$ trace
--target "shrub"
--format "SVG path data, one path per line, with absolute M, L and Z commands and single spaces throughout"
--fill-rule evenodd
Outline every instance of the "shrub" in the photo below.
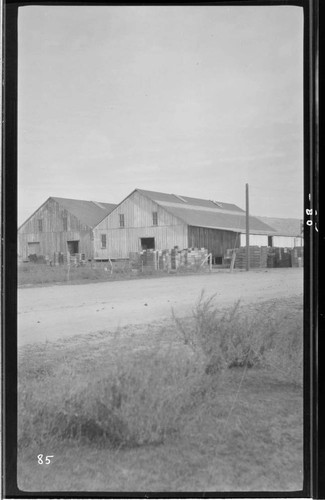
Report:
M 205 371 L 210 374 L 217 373 L 224 369 L 243 366 L 252 367 L 262 367 L 270 369 L 276 369 L 285 380 L 300 384 L 302 375 L 303 351 L 302 314 L 297 315 L 293 312 L 289 317 L 287 312 L 282 310 L 280 301 L 276 303 L 263 303 L 252 306 L 240 306 L 239 300 L 230 308 L 224 312 L 220 312 L 215 302 L 215 295 L 206 298 L 203 291 L 192 311 L 192 316 L 186 321 L 173 315 L 176 326 L 185 344 L 190 346 L 194 351 L 201 351 L 205 357 Z

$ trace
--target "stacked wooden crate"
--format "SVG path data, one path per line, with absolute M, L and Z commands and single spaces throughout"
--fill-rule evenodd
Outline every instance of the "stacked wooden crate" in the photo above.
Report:
M 292 249 L 291 250 L 291 259 L 292 267 L 302 267 L 303 265 L 303 247 L 296 247 Z
M 207 249 L 203 248 L 199 249 L 198 248 L 194 248 L 179 250 L 175 246 L 175 248 L 171 250 L 170 254 L 171 258 L 171 269 L 186 268 L 195 268 L 200 267 L 205 260 L 208 266 L 207 259 L 208 253 Z
M 272 267 L 276 268 L 283 267 L 292 267 L 292 253 L 291 249 L 285 248 L 275 247 L 271 247 L 273 248 L 268 248 L 267 267 Z
M 251 246 L 249 248 L 249 260 L 251 268 L 267 268 L 267 247 Z M 235 268 L 242 269 L 246 268 L 246 247 L 241 247 L 236 250 Z
M 142 265 L 143 269 L 147 269 L 156 270 L 157 268 L 158 252 L 150 249 L 151 250 L 146 250 L 141 253 L 142 263 Z
M 171 266 L 171 262 L 170 251 L 168 250 L 163 250 L 158 252 L 158 269 L 161 270 L 169 270 Z
M 208 265 L 207 258 L 208 254 L 208 250 L 204 248 L 192 248 L 187 250 L 187 266 L 190 267 L 194 267 L 201 266 L 204 261 L 206 262 L 206 265 Z
M 52 265 L 58 266 L 56 265 L 64 264 L 66 262 L 65 258 L 65 254 L 64 254 L 61 252 L 54 252 L 53 254 L 53 258 Z
M 68 252 L 65 254 L 61 252 L 58 252 L 58 263 L 61 264 L 67 264 L 73 266 L 78 266 L 85 265 L 86 263 L 86 258 L 84 253 L 80 253 L 70 254 L 72 253 Z
M 181 268 L 199 268 L 204 262 L 208 267 L 207 255 L 208 257 L 208 251 L 204 248 L 199 249 L 195 248 L 179 250 L 177 246 L 172 249 L 159 250 L 145 250 L 140 253 L 131 252 L 129 255 L 130 263 L 133 268 L 141 268 L 145 270 L 154 270 L 175 271 Z
M 267 266 L 267 256 L 268 248 L 267 246 L 263 246 L 261 247 L 260 248 L 260 267 L 262 268 L 266 268 Z

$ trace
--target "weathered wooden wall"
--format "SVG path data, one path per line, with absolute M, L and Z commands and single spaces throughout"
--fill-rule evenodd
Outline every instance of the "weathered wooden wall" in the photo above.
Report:
M 130 252 L 137 252 L 141 250 L 141 238 L 151 237 L 155 237 L 155 246 L 156 250 L 170 249 L 177 245 L 180 249 L 188 248 L 187 230 L 187 226 L 178 219 L 159 206 L 151 200 L 136 191 L 94 228 L 94 259 L 105 259 L 110 258 L 114 259 L 123 258 L 128 258 Z M 107 234 L 107 249 L 101 248 L 101 234 Z M 153 212 L 158 212 L 158 226 L 153 225 Z M 125 228 L 120 228 L 120 214 L 124 214 Z
M 54 252 L 58 252 L 67 253 L 67 241 L 79 241 L 79 253 L 84 253 L 87 258 L 91 258 L 93 253 L 92 238 L 92 231 L 75 217 L 62 207 L 54 199 L 49 199 L 46 203 L 41 206 L 21 227 L 18 232 L 18 254 L 20 258 L 27 259 L 29 251 L 28 248 L 28 243 L 39 242 L 39 246 L 38 251 L 40 255 L 48 256 L 52 258 Z M 39 231 L 38 220 L 42 219 L 42 232 Z M 65 217 L 67 221 L 67 230 L 64 231 L 64 222 Z
M 189 247 L 207 248 L 209 253 L 212 253 L 212 257 L 223 257 L 227 249 L 236 248 L 240 246 L 240 239 L 238 233 L 216 229 L 188 226 L 188 241 Z

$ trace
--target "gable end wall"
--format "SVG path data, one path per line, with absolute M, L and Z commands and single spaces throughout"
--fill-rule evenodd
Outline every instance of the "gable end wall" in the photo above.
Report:
M 58 252 L 67 253 L 67 241 L 79 241 L 79 253 L 86 253 L 86 258 L 91 258 L 93 253 L 92 240 L 92 230 L 86 225 L 81 223 L 78 218 L 71 214 L 56 201 L 51 198 L 22 225 L 18 231 L 18 257 L 26 260 L 28 256 L 29 250 L 28 243 L 34 243 L 39 242 L 38 251 L 40 255 L 48 256 L 51 260 L 54 252 Z M 67 231 L 64 231 L 63 221 L 65 217 L 67 220 Z M 39 231 L 38 220 L 42 219 L 42 232 Z
M 114 210 L 102 221 L 94 229 L 94 259 L 124 259 L 129 258 L 129 252 L 139 252 L 141 249 L 141 238 L 151 237 L 155 237 L 155 248 L 159 250 L 170 249 L 176 246 L 182 249 L 188 247 L 187 229 L 187 225 L 151 200 L 137 191 L 135 191 Z M 101 234 L 106 234 L 107 245 L 106 249 L 101 248 Z M 157 212 L 158 216 L 158 226 L 153 226 L 153 212 Z M 125 225 L 124 228 L 120 228 L 120 214 L 124 214 Z

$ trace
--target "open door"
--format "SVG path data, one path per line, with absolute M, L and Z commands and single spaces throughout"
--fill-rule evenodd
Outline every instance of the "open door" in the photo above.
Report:
M 151 237 L 149 238 L 141 238 L 141 249 L 144 250 L 155 249 L 155 238 Z
M 68 250 L 70 254 L 75 254 L 79 253 L 79 241 L 67 241 Z

